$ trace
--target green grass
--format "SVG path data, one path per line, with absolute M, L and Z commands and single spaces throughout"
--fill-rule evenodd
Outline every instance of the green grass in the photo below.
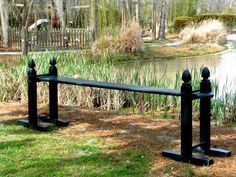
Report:
M 170 160 L 164 160 L 160 152 L 164 149 L 170 149 L 174 140 L 170 140 L 168 137 L 155 135 L 150 132 L 150 134 L 143 134 L 139 136 L 139 131 L 143 129 L 137 130 L 125 126 L 123 130 L 130 130 L 127 135 L 115 134 L 110 137 L 105 137 L 95 133 L 96 129 L 85 130 L 94 133 L 87 135 L 79 132 L 76 126 L 81 123 L 75 123 L 66 128 L 60 129 L 54 129 L 53 131 L 44 133 L 31 130 L 18 125 L 12 121 L 2 121 L 0 125 L 0 177 L 53 177 L 51 176 L 60 177 L 70 176 L 81 177 L 138 177 L 161 176 L 174 176 L 176 175 L 190 177 L 207 177 L 215 167 L 210 168 L 204 172 L 199 172 L 198 169 L 203 167 L 197 167 L 193 165 Z M 120 140 L 130 142 L 124 145 L 119 144 Z M 143 143 L 141 140 L 140 136 L 146 137 Z M 111 137 L 119 141 L 114 140 L 110 143 Z M 115 127 L 112 131 L 117 131 Z M 99 128 L 105 128 L 106 126 Z
M 103 147 L 103 139 L 96 137 L 90 137 L 84 138 L 79 136 L 73 137 L 73 138 L 57 131 L 46 133 L 39 133 L 11 123 L 1 123 L 0 136 L 1 143 L 0 144 L 0 177 L 32 177 L 30 176 L 38 177 L 47 177 L 55 176 L 59 177 L 70 176 L 93 177 L 128 176 L 142 177 L 147 176 L 149 166 L 150 158 L 145 151 L 139 151 L 132 149 L 118 149 L 115 151 L 110 152 L 110 149 L 115 147 L 113 146 Z

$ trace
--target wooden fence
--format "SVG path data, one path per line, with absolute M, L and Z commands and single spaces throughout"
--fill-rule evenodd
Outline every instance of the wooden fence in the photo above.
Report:
M 49 29 L 48 31 L 36 30 L 32 32 L 29 32 L 28 40 L 29 42 L 29 50 L 32 51 L 50 50 L 61 49 L 84 49 L 90 47 L 93 41 L 92 32 L 90 29 L 73 28 L 68 28 L 64 33 L 59 29 Z M 9 48 L 15 50 L 21 50 L 21 30 L 18 28 L 10 28 L 9 31 Z M 0 31 L 0 47 L 2 44 L 2 36 Z

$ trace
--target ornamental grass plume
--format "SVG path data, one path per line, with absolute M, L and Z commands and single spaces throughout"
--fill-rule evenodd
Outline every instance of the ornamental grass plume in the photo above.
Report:
M 224 45 L 226 41 L 227 31 L 227 29 L 221 21 L 217 20 L 211 20 L 206 20 L 202 22 L 196 24 L 192 24 L 183 29 L 180 33 L 179 36 L 182 40 L 184 44 L 201 43 L 212 43 L 220 45 Z
M 142 30 L 139 24 L 135 22 L 131 22 L 128 26 L 121 30 L 121 32 L 116 36 L 106 36 L 101 38 L 94 42 L 93 46 L 92 47 L 92 51 L 94 55 L 100 55 L 104 53 L 106 51 L 109 53 L 113 54 L 116 53 L 134 53 L 142 49 L 144 43 L 142 37 Z

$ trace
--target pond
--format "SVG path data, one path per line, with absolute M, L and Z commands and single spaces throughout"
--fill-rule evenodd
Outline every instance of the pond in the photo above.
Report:
M 186 68 L 190 70 L 197 69 L 200 73 L 200 68 L 207 67 L 211 70 L 211 75 L 210 79 L 218 84 L 218 95 L 222 95 L 227 92 L 235 92 L 236 80 L 236 34 L 232 34 L 227 37 L 227 44 L 228 49 L 225 51 L 217 54 L 209 55 L 198 57 L 191 57 L 163 60 L 143 61 L 139 63 L 140 70 L 146 68 L 150 68 L 150 70 L 155 70 L 156 74 L 164 75 L 165 74 L 170 78 L 175 78 L 176 72 L 183 72 Z M 129 64 L 132 65 L 134 64 Z

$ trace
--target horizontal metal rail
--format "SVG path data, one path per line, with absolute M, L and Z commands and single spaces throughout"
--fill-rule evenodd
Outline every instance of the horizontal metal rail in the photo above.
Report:
M 210 98 L 214 97 L 214 94 L 212 92 L 202 93 L 200 91 L 198 92 L 193 92 L 192 94 L 192 98 L 193 100 L 197 99 L 206 98 Z
M 141 86 L 124 84 L 110 83 L 101 81 L 89 80 L 84 80 L 71 78 L 54 76 L 44 75 L 40 75 L 37 77 L 37 81 L 40 82 L 48 82 L 64 84 L 75 85 L 83 86 L 100 88 L 109 89 L 119 90 L 128 91 L 139 92 L 144 93 L 157 94 L 175 96 L 181 96 L 181 94 L 180 90 L 176 89 L 164 89 L 153 87 Z

